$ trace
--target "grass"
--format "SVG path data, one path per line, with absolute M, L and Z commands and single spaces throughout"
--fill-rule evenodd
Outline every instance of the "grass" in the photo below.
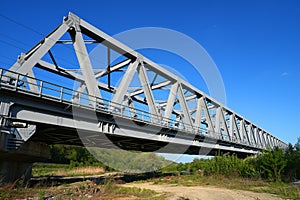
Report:
M 85 181 L 81 182 L 52 187 L 24 188 L 20 187 L 16 187 L 12 188 L 12 185 L 8 184 L 0 188 L 0 199 L 25 199 L 29 198 L 34 199 L 43 199 L 50 196 L 56 199 L 99 199 L 103 200 L 110 199 L 149 199 L 164 200 L 165 198 L 163 194 L 159 194 L 154 191 L 147 189 L 143 189 L 135 187 L 127 188 L 119 186 L 112 181 L 109 181 L 102 185 L 98 185 L 91 181 Z
M 28 197 L 32 196 L 35 192 L 33 188 L 24 188 L 23 186 L 13 183 L 8 183 L 10 184 L 2 185 L 0 188 L 0 199 L 13 199 L 23 197 L 23 199 Z
M 157 192 L 147 189 L 146 189 L 135 187 L 121 187 L 116 184 L 112 181 L 108 181 L 103 185 L 102 184 L 101 189 L 105 192 L 103 193 L 114 194 L 115 199 L 116 198 L 119 198 L 125 196 L 129 197 L 130 196 L 137 197 L 141 199 L 155 199 L 160 200 L 164 199 L 164 197 L 160 195 L 159 196 Z
M 117 194 L 129 196 L 133 196 L 144 199 L 155 199 L 159 200 L 160 199 L 164 199 L 164 197 L 162 196 L 158 196 L 158 193 L 154 191 L 147 189 L 143 189 L 136 187 L 118 187 L 116 191 Z
M 43 164 L 37 163 L 39 164 L 34 164 L 33 167 L 32 173 L 34 177 L 56 176 L 80 176 L 95 175 L 99 175 L 104 173 L 105 171 L 106 170 L 101 167 L 94 166 L 80 167 L 70 167 L 69 165 L 61 164 Z
M 102 185 L 96 185 L 91 182 L 85 182 L 70 184 L 65 184 L 57 187 L 45 188 L 41 187 L 37 188 L 23 188 L 24 185 L 20 183 L 6 185 L 0 188 L 0 199 L 4 199 L 36 197 L 41 200 L 43 196 L 49 194 L 57 195 L 57 199 L 63 199 L 70 198 L 75 199 L 86 198 L 81 195 L 87 195 L 92 196 L 97 195 L 101 195 L 101 199 L 110 199 L 126 197 L 134 197 L 142 199 L 164 199 L 164 197 L 151 190 L 136 188 L 119 187 L 113 182 L 109 181 Z M 222 188 L 244 190 L 274 194 L 287 199 L 300 199 L 300 185 L 295 185 L 284 183 L 279 183 L 269 182 L 258 179 L 250 179 L 235 177 L 226 178 L 226 177 L 218 175 L 212 176 L 206 176 L 194 174 L 195 175 L 178 175 L 156 178 L 146 180 L 158 184 L 170 184 L 188 186 L 213 186 Z M 55 164 L 34 164 L 33 169 L 33 176 L 76 176 L 97 175 L 102 174 L 105 172 L 103 168 L 99 167 L 70 167 L 69 165 Z M 90 191 L 94 191 L 94 193 L 89 193 Z
M 296 199 L 300 200 L 300 186 L 298 185 L 299 186 L 289 184 L 279 183 L 273 183 L 272 185 L 271 183 L 269 187 L 254 189 L 255 192 L 255 190 L 258 192 L 262 192 L 274 194 L 284 198 L 292 199 Z
M 189 175 L 183 175 L 181 176 L 172 176 L 157 178 L 151 180 L 155 184 L 170 184 L 188 186 L 212 186 L 230 189 L 245 190 L 261 193 L 269 193 L 277 195 L 280 197 L 290 199 L 300 199 L 300 185 L 295 185 L 284 183 L 280 183 L 268 182 L 261 180 L 249 179 L 233 177 L 232 178 L 228 178 L 221 176 L 211 176 Z

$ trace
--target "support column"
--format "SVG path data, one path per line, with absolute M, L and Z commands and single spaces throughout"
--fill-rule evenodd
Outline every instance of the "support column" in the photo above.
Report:
M 31 178 L 32 172 L 32 163 L 23 161 L 23 162 L 12 160 L 1 160 L 0 163 L 0 185 L 1 183 L 5 183 L 14 182 L 20 180 L 25 182 L 29 180 Z
M 30 179 L 32 174 L 32 164 L 35 162 L 42 161 L 48 159 L 50 155 L 50 149 L 47 144 L 36 142 L 28 142 L 24 143 L 17 149 L 11 149 L 9 145 L 10 139 L 11 139 L 10 134 L 0 131 L 1 144 L 0 147 L 0 184 L 22 180 L 24 183 Z

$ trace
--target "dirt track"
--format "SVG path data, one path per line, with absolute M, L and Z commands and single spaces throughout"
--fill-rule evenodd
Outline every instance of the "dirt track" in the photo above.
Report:
M 274 195 L 265 193 L 257 193 L 248 191 L 238 190 L 231 190 L 222 188 L 218 188 L 209 186 L 208 187 L 198 186 L 188 187 L 184 186 L 172 185 L 154 185 L 151 183 L 131 183 L 123 185 L 126 187 L 137 187 L 141 188 L 150 189 L 160 193 L 164 192 L 168 193 L 168 200 L 176 200 L 180 198 L 187 198 L 193 200 L 242 200 L 240 199 L 247 200 L 279 200 L 282 199 Z

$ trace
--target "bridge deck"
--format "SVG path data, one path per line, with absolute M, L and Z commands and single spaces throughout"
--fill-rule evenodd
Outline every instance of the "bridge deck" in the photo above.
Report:
M 214 99 L 181 78 L 160 66 L 72 13 L 69 14 L 59 26 L 27 52 L 20 55 L 15 64 L 8 70 L 0 69 L 0 132 L 9 135 L 8 142 L 2 142 L 6 148 L 17 149 L 24 142 L 32 140 L 50 143 L 65 143 L 89 145 L 113 145 L 126 149 L 149 151 L 177 152 L 197 154 L 202 150 L 201 154 L 207 154 L 206 150 L 218 150 L 248 154 L 257 153 L 264 149 L 278 146 L 284 148 L 288 145 L 282 141 Z M 95 44 L 102 49 L 99 53 L 102 57 L 92 62 L 93 49 Z M 55 55 L 59 55 L 72 60 L 71 66 L 65 62 L 57 62 Z M 66 48 L 72 52 L 65 52 L 60 46 L 71 45 L 75 48 Z M 101 68 L 94 70 L 93 65 Z M 54 77 L 59 83 L 54 84 Z M 103 138 L 108 140 L 104 143 Z
M 170 153 L 202 154 L 211 155 L 215 155 L 217 151 L 235 153 L 241 155 L 254 154 L 259 152 L 262 148 L 224 139 L 216 134 L 209 134 L 208 130 L 192 127 L 187 125 L 177 126 L 178 122 L 168 119 L 161 118 L 157 120 L 158 116 L 154 116 L 147 112 L 140 110 L 136 110 L 136 117 L 127 112 L 122 112 L 121 105 L 102 99 L 105 104 L 101 103 L 92 104 L 88 101 L 78 102 L 73 103 L 71 96 L 79 92 L 55 84 L 36 79 L 42 88 L 37 92 L 33 92 L 28 89 L 28 82 L 24 81 L 25 76 L 14 72 L 8 76 L 3 72 L 7 72 L 2 69 L 0 75 L 0 89 L 1 93 L 0 100 L 2 102 L 8 101 L 14 102 L 11 108 L 11 115 L 6 117 L 12 124 L 16 124 L 23 122 L 36 126 L 36 130 L 30 140 L 35 141 L 44 142 L 50 144 L 66 144 L 81 145 L 108 148 L 120 148 L 129 150 L 152 151 Z M 97 120 L 96 124 L 90 124 L 96 121 L 89 116 L 97 114 Z M 112 129 L 104 128 L 105 124 Z M 75 123 L 80 119 L 79 126 Z M 96 97 L 94 102 L 99 102 Z M 76 116 L 74 116 L 74 109 L 76 112 Z M 84 94 L 87 99 L 89 98 Z

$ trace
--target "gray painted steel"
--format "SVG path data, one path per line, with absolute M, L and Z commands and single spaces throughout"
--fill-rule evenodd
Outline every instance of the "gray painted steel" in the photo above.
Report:
M 30 139 L 51 143 L 85 144 L 89 137 L 99 137 L 98 144 L 94 143 L 90 145 L 113 147 L 114 144 L 125 149 L 137 149 L 143 151 L 149 151 L 156 150 L 164 152 L 199 154 L 199 147 L 214 151 L 219 150 L 247 154 L 255 154 L 268 147 L 272 148 L 276 146 L 286 148 L 287 144 L 215 100 L 187 82 L 86 22 L 71 12 L 56 29 L 29 51 L 21 55 L 16 63 L 8 70 L 1 69 L 0 74 L 0 112 L 1 132 L 7 131 L 11 134 L 16 134 L 18 139 L 25 141 Z M 73 45 L 79 68 L 71 70 L 69 66 L 62 66 L 55 62 L 54 57 L 51 52 L 52 61 L 45 58 L 48 52 L 56 45 Z M 105 68 L 96 71 L 92 63 L 87 46 L 96 43 L 108 48 L 107 55 L 108 61 L 110 61 L 110 49 L 119 54 L 118 62 L 109 62 Z M 39 69 L 62 78 L 71 82 L 78 87 L 72 89 L 39 79 L 35 73 L 35 69 Z M 82 130 L 88 137 L 80 138 L 86 141 L 80 141 L 76 129 Z M 120 78 L 120 82 L 111 80 L 112 75 Z M 59 39 L 69 34 L 69 41 Z M 110 94 L 110 98 L 103 98 L 104 93 Z M 48 136 L 49 140 L 42 138 L 42 133 Z M 132 85 L 134 77 L 138 80 Z M 87 37 L 92 39 L 84 41 Z

